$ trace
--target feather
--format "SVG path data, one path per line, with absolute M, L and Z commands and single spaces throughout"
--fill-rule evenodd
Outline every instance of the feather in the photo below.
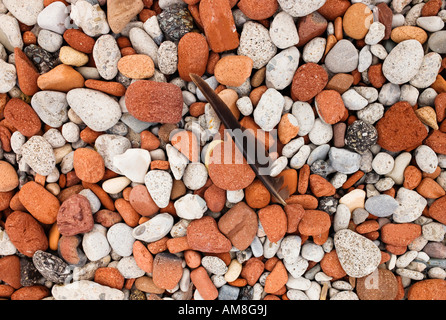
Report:
M 195 74 L 190 74 L 190 76 L 193 81 L 213 108 L 224 125 L 226 129 L 230 129 L 232 139 L 245 158 L 247 162 L 255 173 L 257 177 L 264 185 L 276 200 L 285 206 L 287 204 L 285 200 L 289 197 L 288 187 L 283 187 L 283 177 L 273 178 L 268 174 L 264 174 L 270 172 L 269 164 L 272 162 L 268 154 L 265 149 L 265 156 L 270 161 L 266 161 L 267 167 L 259 163 L 255 153 L 249 152 L 246 146 L 249 145 L 259 146 L 257 139 L 249 130 L 246 130 L 242 127 L 229 108 L 224 102 L 206 82 L 202 78 Z M 232 134 L 232 132 L 236 132 L 238 129 L 243 133 L 243 137 Z

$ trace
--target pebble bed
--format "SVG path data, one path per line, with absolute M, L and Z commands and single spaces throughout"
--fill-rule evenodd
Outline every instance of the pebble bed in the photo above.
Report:
M 0 299 L 22 300 L 446 300 L 446 29 L 445 0 L 34 0 L 0 0 Z M 264 146 L 270 146 L 270 136 L 278 143 L 270 176 L 283 177 L 290 194 L 285 207 L 276 202 L 248 164 L 216 161 L 233 142 L 216 138 L 225 128 L 190 77 L 191 72 L 201 76 L 223 100 L 243 127 L 265 133 Z

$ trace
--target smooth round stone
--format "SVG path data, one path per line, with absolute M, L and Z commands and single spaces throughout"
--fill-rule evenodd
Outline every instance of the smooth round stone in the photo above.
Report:
M 159 208 L 164 208 L 168 206 L 170 198 L 171 191 L 173 186 L 173 180 L 171 176 L 168 172 L 160 170 L 151 170 L 146 174 L 145 179 L 145 184 L 148 190 L 150 195 L 155 203 Z
M 446 53 L 446 30 L 442 30 L 431 34 L 428 41 L 428 46 L 431 50 L 440 54 L 442 54 Z
M 55 300 L 124 300 L 124 292 L 120 290 L 103 285 L 93 281 L 87 280 L 81 280 L 62 285 L 56 285 L 52 287 L 51 293 Z
M 103 182 L 102 187 L 104 191 L 110 194 L 116 194 L 124 190 L 131 182 L 131 180 L 126 177 L 122 176 L 117 177 L 113 178 L 107 180 Z
M 417 88 L 428 88 L 431 84 L 435 82 L 438 73 L 441 67 L 442 59 L 439 53 L 434 52 L 430 52 L 424 56 L 421 66 L 418 72 L 415 77 L 410 80 L 411 85 Z
M 286 158 L 290 158 L 294 156 L 299 149 L 305 144 L 303 136 L 298 138 L 294 139 L 289 142 L 284 146 L 282 151 L 282 155 L 286 157 Z
M 365 46 L 360 50 L 358 60 L 358 72 L 362 72 L 361 73 L 367 70 L 371 65 L 373 61 L 373 57 L 371 52 L 370 51 L 370 46 Z
M 424 51 L 422 45 L 416 40 L 404 40 L 397 44 L 388 55 L 384 61 L 382 68 L 382 72 L 389 82 L 396 84 L 402 84 L 410 81 L 418 72 L 422 64 L 424 56 Z
M 198 195 L 187 194 L 174 202 L 174 206 L 176 210 L 177 215 L 181 218 L 191 220 L 200 219 L 207 210 L 206 201 Z
M 111 252 L 111 248 L 107 239 L 106 235 L 107 229 L 101 225 L 95 224 L 90 232 L 84 234 L 82 242 L 82 248 L 85 254 L 90 261 L 97 261 L 106 256 Z
M 411 222 L 415 220 L 421 216 L 423 211 L 427 204 L 427 200 L 415 191 L 401 187 L 398 190 L 395 200 L 398 202 L 399 206 L 394 212 L 392 217 L 395 222 L 400 223 L 406 223 Z
M 329 153 L 328 153 L 331 166 L 337 171 L 346 174 L 351 174 L 359 170 L 360 166 L 361 159 L 361 155 L 355 152 L 349 151 L 349 150 L 331 147 Z
M 307 290 L 310 288 L 311 284 L 311 280 L 308 279 L 304 277 L 301 277 L 295 278 L 291 276 L 289 276 L 286 285 L 288 288 L 300 290 Z
M 155 216 L 149 220 L 141 224 L 134 228 L 132 234 L 135 239 L 147 242 L 153 242 L 158 240 L 162 238 L 168 234 L 172 228 L 174 222 L 173 218 L 170 214 L 166 213 L 160 213 Z
M 387 58 L 388 53 L 384 46 L 380 44 L 370 45 L 370 52 L 375 56 L 382 60 L 385 60 L 386 56 Z
M 289 299 L 292 300 L 310 300 L 310 299 L 303 291 L 295 289 L 289 289 L 286 294 Z
M 269 61 L 277 52 L 277 48 L 272 41 L 270 37 L 269 31 L 264 26 L 259 23 L 251 21 L 249 21 L 244 24 L 240 37 L 240 43 L 237 52 L 238 55 L 242 55 L 250 57 L 253 61 L 253 69 L 259 69 L 265 66 Z
M 307 145 L 303 145 L 291 159 L 289 164 L 291 168 L 295 169 L 299 169 L 303 167 L 307 161 L 308 158 L 311 152 L 311 148 Z
M 293 17 L 284 11 L 282 11 L 276 15 L 271 23 L 269 31 L 272 42 L 280 49 L 284 49 L 298 44 L 299 38 L 296 26 L 294 22 Z
M 415 156 L 415 160 L 417 164 L 421 171 L 428 173 L 428 174 L 433 173 L 436 171 L 438 164 L 438 158 L 436 154 L 430 147 L 425 145 L 421 145 L 415 149 L 414 156 Z
M 355 292 L 351 291 L 340 291 L 330 298 L 330 300 L 359 300 L 359 298 Z
M 143 183 L 151 162 L 151 157 L 149 151 L 144 149 L 134 148 L 130 148 L 132 149 L 127 149 L 124 153 L 113 156 L 113 165 L 118 168 L 120 172 L 133 182 L 139 183 Z
M 119 261 L 116 267 L 125 279 L 133 279 L 141 277 L 145 275 L 145 271 L 140 268 L 137 264 L 135 258 L 132 256 L 126 256 L 119 260 Z
M 385 106 L 390 106 L 394 104 L 399 101 L 401 94 L 400 86 L 397 84 L 392 83 L 388 82 L 388 83 L 384 84 L 381 89 L 379 93 L 378 101 Z
M 322 247 L 322 246 L 316 244 L 311 242 L 306 242 L 302 245 L 301 250 L 301 256 L 305 259 L 309 261 L 320 262 L 322 259 L 324 255 L 324 251 Z
M 279 5 L 283 10 L 289 14 L 294 17 L 302 17 L 314 12 L 320 8 L 325 4 L 326 0 L 304 0 L 300 1 L 290 0 L 278 0 Z
M 381 251 L 372 241 L 357 233 L 348 229 L 344 229 L 336 232 L 334 238 L 334 244 L 339 261 L 342 267 L 348 275 L 357 278 L 363 277 L 373 272 L 378 266 L 381 260 Z
M 49 52 L 53 53 L 60 49 L 63 43 L 63 39 L 62 35 L 52 31 L 44 29 L 43 29 L 39 32 L 38 39 L 38 44 L 45 50 Z
M 398 207 L 398 203 L 393 197 L 384 194 L 380 194 L 367 199 L 365 202 L 365 209 L 371 214 L 378 217 L 387 217 L 393 214 Z
M 313 128 L 311 130 L 308 134 L 310 141 L 314 144 L 318 146 L 321 145 L 326 144 L 332 140 L 333 136 L 333 129 L 331 125 L 324 122 L 319 118 L 317 118 L 314 122 Z
M 294 75 L 298 67 L 300 54 L 298 49 L 294 46 L 287 49 L 283 50 L 278 54 L 271 59 L 266 66 L 266 76 L 265 83 L 268 88 L 273 88 L 277 90 L 281 90 L 285 88 L 292 83 Z
M 333 228 L 335 232 L 336 232 L 343 229 L 347 229 L 350 221 L 351 216 L 351 212 L 349 208 L 346 204 L 338 204 L 335 215 L 334 214 L 333 224 Z
M 371 24 L 368 32 L 364 39 L 366 44 L 371 45 L 377 44 L 384 38 L 385 34 L 385 25 L 380 22 L 376 21 Z
M 233 286 L 225 284 L 219 288 L 218 296 L 218 300 L 225 300 L 229 301 L 233 300 L 237 300 L 239 296 L 240 292 L 240 288 L 238 287 Z
M 93 130 L 99 132 L 108 130 L 118 122 L 122 114 L 121 109 L 118 102 L 108 95 L 99 91 L 83 88 L 75 89 L 69 91 L 66 96 L 68 103 L 76 114 L 80 117 L 85 124 Z
M 0 42 L 8 51 L 13 52 L 15 47 L 22 49 L 24 44 L 22 38 L 20 29 L 18 21 L 12 16 L 3 13 L 0 17 Z
M 380 175 L 384 175 L 391 172 L 393 170 L 394 166 L 394 161 L 393 157 L 389 154 L 384 152 L 379 152 L 375 157 L 372 162 L 372 167 L 375 172 Z
M 42 29 L 54 32 L 60 35 L 64 33 L 66 29 L 66 25 L 69 21 L 68 17 L 70 12 L 65 5 L 65 4 L 59 1 L 55 1 L 50 4 L 43 9 L 39 14 L 37 18 L 37 23 Z M 39 38 L 42 36 L 39 32 Z
M 33 95 L 31 101 L 31 105 L 34 110 L 38 115 L 41 120 L 46 124 L 54 128 L 58 128 L 59 127 L 68 120 L 68 103 L 66 98 L 66 94 L 62 92 L 50 91 L 40 91 Z
M 308 134 L 312 129 L 314 125 L 315 121 L 315 116 L 312 108 L 309 103 L 305 102 L 296 101 L 293 105 L 291 110 L 293 114 L 297 120 L 299 124 L 299 130 L 298 135 L 302 137 Z
M 54 152 L 52 146 L 41 136 L 33 136 L 21 147 L 21 151 L 23 159 L 35 172 L 41 175 L 46 176 L 52 173 L 56 165 L 56 160 Z
M 336 43 L 334 47 L 330 50 L 326 56 L 325 61 L 325 65 L 330 72 L 335 73 L 349 73 L 356 69 L 358 65 L 359 57 L 358 51 L 352 43 L 353 42 L 343 39 Z
M 439 16 L 423 16 L 425 17 L 421 17 L 417 18 L 416 23 L 418 26 L 429 32 L 436 32 L 442 30 L 445 24 L 444 23 L 443 19 Z
M 307 63 L 319 63 L 323 56 L 325 51 L 326 43 L 326 39 L 322 37 L 317 37 L 312 39 L 304 46 L 302 54 L 302 59 Z
M 373 103 L 371 104 L 370 104 L 366 107 L 362 109 L 357 111 L 358 120 L 359 119 L 370 124 L 373 124 L 383 117 L 384 113 L 384 106 L 380 103 Z
M 132 255 L 133 251 L 133 244 L 135 240 L 132 234 L 134 229 L 130 227 L 124 223 L 116 223 L 108 229 L 107 234 L 107 239 L 111 247 L 115 253 L 119 255 L 124 257 Z
M 341 97 L 343 101 L 346 108 L 353 111 L 357 111 L 362 109 L 368 105 L 368 101 L 362 96 L 354 89 L 352 88 L 343 93 Z
M 164 74 L 169 75 L 174 73 L 177 71 L 178 59 L 178 49 L 175 43 L 170 41 L 163 41 L 160 45 L 158 51 L 158 60 L 159 70 Z
M 95 43 L 93 50 L 93 57 L 100 76 L 106 80 L 111 80 L 117 76 L 118 72 L 118 63 L 121 58 L 121 53 L 114 37 L 110 35 L 103 35 L 98 38 Z
M 307 270 L 309 264 L 308 260 L 305 259 L 300 256 L 298 259 L 298 261 L 292 264 L 290 264 L 285 261 L 284 262 L 285 267 L 289 273 L 292 277 L 297 278 L 301 277 Z
M 42 0 L 2 0 L 3 4 L 14 17 L 22 23 L 29 26 L 34 26 L 37 22 L 37 18 L 39 14 L 44 8 Z
M 301 239 L 299 236 L 295 235 L 290 235 L 285 237 L 284 237 L 281 243 L 280 248 L 284 261 L 286 261 L 291 264 L 295 263 L 298 260 L 301 248 Z
M 223 260 L 218 257 L 214 256 L 204 256 L 201 260 L 201 265 L 209 272 L 216 275 L 224 275 L 228 270 L 228 268 Z
M 84 196 L 85 197 L 86 197 L 90 204 L 91 209 L 93 214 L 99 211 L 102 205 L 99 198 L 89 189 L 84 189 L 80 191 L 79 194 Z
M 189 163 L 186 168 L 182 179 L 186 187 L 191 190 L 197 190 L 201 188 L 206 184 L 208 176 L 208 172 L 206 166 L 199 162 L 194 163 Z
M 12 64 L 10 64 L 0 59 L 0 93 L 6 93 L 13 89 L 17 82 L 16 67 Z
M 114 166 L 113 162 L 114 156 L 124 153 L 127 149 L 131 148 L 131 144 L 130 140 L 125 137 L 117 135 L 111 134 L 103 134 L 96 139 L 94 147 L 104 160 L 105 167 L 119 174 L 120 174 L 120 170 Z
M 281 93 L 275 89 L 269 88 L 262 96 L 255 109 L 253 114 L 254 120 L 259 127 L 265 131 L 271 131 L 280 121 L 283 109 L 285 102 L 285 100 Z
M 246 96 L 239 98 L 236 103 L 236 105 L 242 115 L 247 116 L 248 116 L 252 114 L 254 108 L 253 107 L 251 99 L 247 96 Z
M 314 149 L 311 151 L 310 155 L 307 160 L 307 164 L 311 166 L 315 161 L 320 160 L 324 160 L 327 156 L 330 146 L 329 144 L 325 144 L 318 146 Z

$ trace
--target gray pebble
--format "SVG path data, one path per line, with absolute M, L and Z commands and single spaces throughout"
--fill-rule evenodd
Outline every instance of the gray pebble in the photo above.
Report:
M 32 136 L 21 148 L 21 152 L 24 160 L 35 172 L 44 176 L 48 175 L 52 172 L 56 165 L 56 160 L 52 146 L 41 136 Z
M 325 65 L 330 72 L 335 73 L 348 73 L 354 71 L 358 66 L 359 58 L 358 51 L 352 43 L 348 40 L 342 39 L 336 43 L 334 47 L 330 50 L 326 56 L 325 61 Z
M 359 170 L 361 158 L 361 155 L 355 152 L 349 151 L 349 150 L 331 147 L 328 155 L 329 155 L 330 164 L 335 170 L 345 174 L 351 174 Z
M 135 240 L 132 234 L 133 228 L 124 223 L 116 223 L 109 228 L 107 232 L 107 239 L 111 247 L 115 253 L 119 255 L 124 257 L 132 255 L 133 251 L 133 244 Z

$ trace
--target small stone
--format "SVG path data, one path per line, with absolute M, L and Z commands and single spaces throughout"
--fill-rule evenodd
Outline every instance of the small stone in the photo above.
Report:
M 45 252 L 41 250 L 37 250 L 34 254 L 32 258 L 33 263 L 37 270 L 41 273 L 43 277 L 49 281 L 56 283 L 65 283 L 65 282 L 71 274 L 71 271 L 67 263 L 66 263 L 60 258 L 48 252 Z
M 131 255 L 133 251 L 133 244 L 135 240 L 132 234 L 134 229 L 130 227 L 124 223 L 116 223 L 108 229 L 107 234 L 107 239 L 113 251 L 117 254 L 123 257 L 126 257 Z
M 337 255 L 342 266 L 342 267 L 349 276 L 360 278 L 370 274 L 377 268 L 381 260 L 381 253 L 378 247 L 370 240 L 348 229 L 342 229 L 344 230 L 337 231 L 334 237 L 334 243 Z
M 394 274 L 390 270 L 382 269 L 376 269 L 373 273 L 365 277 L 359 278 L 357 281 L 357 291 L 358 297 L 362 300 L 394 300 L 398 293 L 398 282 Z M 378 279 L 375 284 L 374 279 Z M 374 285 L 370 285 L 373 281 Z
M 198 195 L 187 194 L 174 202 L 174 206 L 176 210 L 177 215 L 181 218 L 190 220 L 199 219 L 203 216 L 207 209 L 206 201 Z
M 421 145 L 415 149 L 414 155 L 415 159 L 416 162 L 421 171 L 428 173 L 434 173 L 436 170 L 438 166 L 438 158 L 436 154 L 429 146 L 425 145 Z
M 192 221 L 187 228 L 187 240 L 191 249 L 196 250 L 203 252 L 215 253 L 228 252 L 232 247 L 231 242 L 220 232 L 218 228 L 217 223 L 212 217 L 208 216 L 203 217 Z
M 97 261 L 101 259 L 109 254 L 111 250 L 111 248 L 106 237 L 107 229 L 101 225 L 95 224 L 90 232 L 84 234 L 82 241 L 82 248 L 85 254 L 90 261 Z
M 41 136 L 32 136 L 21 148 L 21 152 L 24 160 L 35 172 L 45 176 L 49 175 L 52 172 L 56 165 L 56 161 L 53 149 L 51 145 Z
M 370 213 L 378 217 L 386 217 L 390 216 L 395 212 L 399 205 L 397 200 L 388 195 L 382 194 L 375 196 L 367 199 L 365 203 L 365 209 Z
M 343 28 L 345 33 L 350 37 L 357 40 L 362 39 L 366 36 L 368 32 L 373 21 L 373 15 L 371 10 L 363 3 L 355 3 L 348 8 L 344 15 L 343 20 Z
M 289 14 L 294 17 L 302 17 L 307 15 L 319 9 L 325 4 L 326 0 L 322 0 L 312 1 L 308 0 L 297 2 L 290 0 L 278 0 L 280 6 L 283 10 Z
M 120 58 L 117 64 L 117 67 L 120 73 L 129 78 L 138 80 L 147 78 L 151 78 L 154 74 L 155 68 L 153 61 L 149 56 L 142 54 L 133 54 Z
M 255 122 L 265 131 L 271 131 L 280 121 L 280 119 L 285 102 L 283 96 L 275 89 L 270 88 L 263 94 L 258 104 L 253 113 Z
M 329 51 L 325 58 L 325 64 L 328 70 L 334 73 L 348 73 L 356 69 L 358 65 L 359 57 L 358 51 L 355 47 L 350 41 L 344 39 L 337 42 L 333 48 Z
M 328 80 L 328 75 L 324 68 L 315 63 L 306 63 L 299 67 L 295 73 L 293 77 L 291 91 L 291 98 L 295 101 L 308 101 L 310 100 L 322 91 L 327 84 Z
M 171 175 L 165 171 L 159 170 L 150 170 L 146 175 L 144 181 L 149 193 L 156 205 L 160 208 L 165 208 L 169 203 L 173 183 Z
M 74 194 L 64 201 L 61 205 L 58 212 L 57 217 L 57 224 L 59 232 L 63 235 L 68 236 L 73 236 L 81 233 L 85 233 L 91 231 L 94 224 L 93 217 L 90 204 L 86 197 L 78 194 Z
M 341 95 L 337 91 L 333 90 L 322 90 L 315 98 L 315 106 L 318 113 L 322 120 L 328 124 L 335 124 L 339 122 L 344 116 L 346 109 L 343 101 Z
M 119 48 L 115 39 L 110 35 L 101 35 L 96 41 L 93 50 L 93 57 L 100 76 L 106 80 L 111 80 L 117 76 L 118 72 L 118 62 L 121 58 L 121 54 Z
M 269 31 L 272 42 L 280 49 L 285 49 L 298 44 L 299 38 L 296 26 L 294 22 L 293 17 L 284 11 L 277 14 L 272 21 L 270 27 Z
M 52 296 L 57 300 L 124 300 L 124 295 L 123 291 L 107 286 L 101 285 L 95 282 L 88 280 L 80 280 L 75 282 L 67 284 L 57 286 L 53 286 L 51 292 Z
M 315 64 L 319 63 L 323 56 L 325 51 L 326 43 L 327 42 L 325 38 L 320 37 L 316 37 L 312 39 L 304 46 L 302 54 L 302 59 L 307 63 L 315 63 Z
M 179 282 L 183 274 L 182 259 L 171 253 L 166 253 L 162 252 L 157 254 L 154 259 L 153 264 L 153 271 L 152 275 L 154 284 L 158 287 L 164 289 L 173 289 Z
M 174 41 L 175 42 L 180 40 L 183 36 L 192 31 L 193 27 L 193 18 L 189 11 L 181 4 L 175 4 L 166 8 L 157 16 L 160 28 L 166 36 L 168 40 Z
M 40 12 L 44 9 L 43 5 L 43 1 L 39 0 L 33 0 L 29 1 L 23 0 L 4 0 L 3 4 L 17 20 L 26 25 L 31 26 L 35 25 L 37 22 L 37 18 Z
M 66 23 L 69 16 L 69 11 L 65 5 L 59 1 L 55 1 L 48 5 L 38 14 L 37 19 L 37 23 L 42 29 L 51 31 L 61 35 L 65 32 L 66 28 Z M 41 33 L 39 33 L 39 40 L 41 36 Z
M 123 1 L 111 0 L 107 2 L 107 20 L 109 24 L 110 28 L 114 33 L 119 34 L 124 28 L 135 16 L 141 12 L 144 7 L 143 0 L 129 0 Z
M 105 13 L 98 4 L 94 4 L 94 5 L 87 1 L 79 1 L 71 5 L 71 11 L 70 16 L 76 25 L 82 28 L 83 32 L 92 37 L 96 37 L 107 34 L 110 30 Z
M 143 183 L 151 162 L 151 157 L 149 151 L 143 149 L 135 148 L 129 148 L 124 153 L 113 156 L 113 165 L 118 168 L 120 172 L 133 182 L 139 183 Z
M 178 71 L 181 78 L 186 81 L 192 81 L 190 73 L 198 74 L 196 75 L 201 76 L 205 73 L 209 55 L 209 47 L 205 37 L 199 33 L 191 32 L 184 35 L 181 39 L 178 44 Z
M 231 55 L 222 58 L 216 63 L 214 71 L 214 75 L 219 83 L 228 86 L 232 86 L 236 87 L 240 86 L 250 77 L 252 70 L 253 62 L 251 58 L 244 56 Z
M 385 36 L 385 29 L 386 29 L 385 25 L 378 21 L 376 21 L 371 24 L 367 34 L 364 39 L 366 44 L 370 45 L 374 45 L 379 43 Z
M 360 154 L 344 149 L 337 148 L 331 147 L 328 156 L 329 154 L 330 165 L 337 171 L 346 174 L 351 174 L 359 170 L 361 158 Z
M 169 233 L 173 225 L 173 219 L 171 215 L 167 213 L 160 213 L 155 216 L 149 220 L 139 225 L 133 229 L 133 237 L 138 240 L 146 242 L 153 242 L 159 240 L 165 236 Z
M 398 208 L 394 212 L 392 217 L 395 222 L 400 223 L 404 223 L 411 222 L 415 220 L 420 217 L 423 211 L 427 204 L 427 200 L 415 191 L 413 190 L 409 190 L 403 187 L 401 187 L 398 191 L 395 199 L 399 204 Z
M 164 74 L 169 75 L 174 73 L 177 71 L 178 59 L 178 49 L 175 43 L 170 41 L 163 41 L 160 45 L 158 51 L 158 66 L 160 71 Z
M 371 125 L 361 120 L 357 120 L 347 127 L 345 138 L 345 142 L 346 146 L 359 153 L 362 154 L 366 151 L 377 142 L 378 136 L 376 129 Z
M 1 29 L 0 37 L 0 41 L 3 45 L 8 51 L 13 52 L 16 47 L 22 49 L 24 45 L 22 38 L 20 29 L 18 21 L 11 15 L 4 14 L 0 16 L 0 31 Z
M 0 93 L 6 93 L 10 91 L 16 84 L 16 69 L 14 65 L 8 63 L 3 60 L 0 59 L 0 74 L 1 78 L 0 83 Z

